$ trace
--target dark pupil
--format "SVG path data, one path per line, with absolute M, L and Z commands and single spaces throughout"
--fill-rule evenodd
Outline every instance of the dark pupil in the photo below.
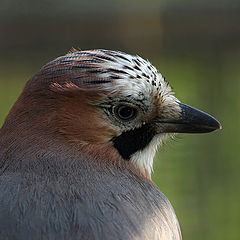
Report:
M 119 117 L 124 120 L 127 120 L 133 117 L 135 113 L 135 110 L 133 108 L 126 106 L 120 106 L 117 111 Z

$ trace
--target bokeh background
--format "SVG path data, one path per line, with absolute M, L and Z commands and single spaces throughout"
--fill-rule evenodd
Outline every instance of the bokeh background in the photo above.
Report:
M 137 0 L 133 1 L 121 0 L 117 1 L 99 0 L 43 0 L 39 1 L 25 0 L 0 0 L 0 124 L 2 124 L 9 110 L 17 98 L 26 82 L 42 65 L 55 58 L 68 52 L 71 47 L 85 49 L 101 48 L 119 50 L 139 55 L 150 60 L 161 72 L 173 87 L 177 97 L 183 102 L 208 112 L 215 116 L 223 125 L 223 130 L 208 134 L 186 135 L 180 134 L 175 141 L 171 141 L 160 149 L 156 158 L 153 179 L 168 197 L 176 210 L 185 240 L 213 240 L 217 239 L 240 240 L 240 234 L 240 127 L 240 1 L 229 0 L 221 1 L 205 0 L 197 1 L 151 0 L 145 1 Z

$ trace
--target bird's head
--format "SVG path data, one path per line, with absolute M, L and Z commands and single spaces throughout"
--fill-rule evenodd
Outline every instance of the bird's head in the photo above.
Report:
M 25 116 L 25 122 L 30 122 L 26 128 L 38 131 L 38 135 L 43 134 L 51 134 L 54 139 L 64 139 L 65 143 L 76 147 L 98 158 L 105 158 L 109 161 L 125 162 L 133 165 L 137 168 L 147 177 L 151 175 L 153 160 L 157 147 L 167 137 L 179 132 L 192 133 L 198 133 L 209 132 L 220 128 L 220 123 L 209 115 L 182 103 L 175 97 L 168 83 L 152 64 L 138 56 L 134 56 L 117 51 L 99 50 L 74 51 L 47 64 L 28 82 L 20 98 L 13 108 L 12 113 L 15 117 L 20 115 Z

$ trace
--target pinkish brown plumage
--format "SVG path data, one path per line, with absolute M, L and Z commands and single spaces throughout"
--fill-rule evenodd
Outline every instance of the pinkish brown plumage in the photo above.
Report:
M 47 64 L 34 75 L 26 85 L 21 95 L 11 110 L 0 132 L 0 239 L 112 239 L 157 239 L 180 240 L 181 236 L 179 225 L 173 209 L 167 198 L 151 180 L 153 160 L 157 146 L 166 138 L 178 132 L 210 132 L 220 127 L 220 123 L 207 114 L 181 103 L 173 94 L 169 85 L 151 63 L 139 57 L 115 51 L 103 50 L 93 50 L 89 51 L 74 51 Z

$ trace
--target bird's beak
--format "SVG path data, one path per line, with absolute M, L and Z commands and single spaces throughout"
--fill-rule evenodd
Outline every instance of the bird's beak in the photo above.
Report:
M 204 112 L 192 107 L 182 103 L 178 102 L 177 103 L 181 109 L 181 113 L 180 115 L 177 119 L 165 120 L 160 120 L 158 124 L 158 132 L 173 133 L 205 133 L 213 131 L 219 129 L 221 129 L 221 125 L 220 122 L 210 115 Z

